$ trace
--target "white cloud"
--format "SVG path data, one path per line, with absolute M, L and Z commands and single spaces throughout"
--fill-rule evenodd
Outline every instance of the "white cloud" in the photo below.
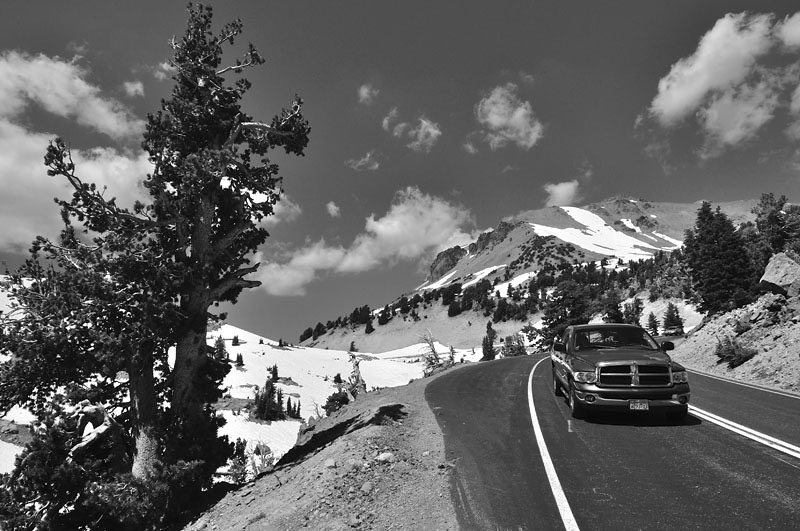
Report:
M 702 37 L 696 50 L 691 56 L 681 59 L 672 66 L 670 72 L 658 82 L 658 93 L 652 101 L 650 112 L 663 126 L 671 126 L 692 115 L 707 99 L 710 94 L 716 91 L 727 91 L 746 80 L 757 60 L 770 50 L 774 42 L 770 34 L 772 17 L 768 15 L 752 15 L 742 13 L 727 15 L 717 21 L 713 28 Z
M 412 141 L 406 145 L 411 149 L 420 152 L 429 153 L 438 140 L 442 133 L 439 124 L 430 120 L 423 115 L 418 118 L 418 124 L 415 128 L 410 124 L 406 122 L 397 123 L 399 113 L 397 108 L 393 107 L 382 122 L 383 129 L 398 138 L 407 137 Z
M 790 104 L 790 112 L 794 120 L 789 126 L 786 131 L 787 135 L 794 140 L 800 140 L 800 84 L 793 91 Z
M 375 171 L 380 168 L 380 163 L 377 159 L 377 155 L 375 150 L 371 150 L 359 159 L 348 159 L 344 164 L 357 171 Z
M 793 48 L 800 47 L 800 13 L 796 13 L 790 17 L 788 17 L 781 22 L 776 27 L 776 34 L 786 48 Z
M 140 97 L 144 96 L 144 87 L 142 81 L 129 81 L 123 83 L 123 88 L 126 94 L 130 97 Z
M 398 111 L 397 107 L 393 107 L 387 115 L 383 118 L 382 123 L 382 127 L 385 131 L 389 132 L 391 127 L 391 123 L 395 121 L 398 115 Z
M 367 105 L 371 105 L 373 103 L 380 92 L 379 90 L 375 88 L 370 84 L 364 84 L 359 87 L 358 92 L 359 103 Z
M 52 198 L 70 199 L 72 191 L 63 178 L 48 176 L 43 161 L 48 143 L 58 135 L 49 132 L 33 131 L 17 123 L 30 107 L 37 107 L 117 139 L 128 139 L 141 132 L 144 122 L 137 119 L 118 101 L 104 96 L 99 88 L 86 81 L 88 72 L 76 63 L 45 56 L 9 51 L 0 53 L 0 188 L 3 192 L 0 224 L 5 228 L 0 235 L 0 250 L 25 251 L 36 234 L 54 239 L 62 226 L 58 208 Z M 106 147 L 71 150 L 77 174 L 84 182 L 93 182 L 101 189 L 106 188 L 105 197 L 116 197 L 119 206 L 132 207 L 135 200 L 147 200 L 147 193 L 141 186 L 142 178 L 153 169 L 145 153 L 139 149 L 135 151 Z
M 580 182 L 576 179 L 573 180 L 559 183 L 548 183 L 543 186 L 548 195 L 546 202 L 546 206 L 569 206 L 580 200 L 578 191 Z
M 329 247 L 323 239 L 295 252 L 286 264 L 272 263 L 263 264 L 263 255 L 256 253 L 255 262 L 262 262 L 256 275 L 257 280 L 262 282 L 261 287 L 271 295 L 280 296 L 301 296 L 306 294 L 306 286 L 317 278 L 317 271 L 333 270 L 344 256 L 345 250 L 340 247 Z
M 708 105 L 698 112 L 698 118 L 707 134 L 706 143 L 701 153 L 704 158 L 716 156 L 726 147 L 738 145 L 754 137 L 762 126 L 771 119 L 778 104 L 777 93 L 768 82 L 763 82 L 753 86 L 744 86 L 735 91 L 729 90 L 713 98 Z
M 8 51 L 0 53 L 0 119 L 13 119 L 22 114 L 30 104 L 36 104 L 48 112 L 66 118 L 75 119 L 78 123 L 116 139 L 132 138 L 143 132 L 144 122 L 133 115 L 129 109 L 116 100 L 102 96 L 100 89 L 84 80 L 89 72 L 77 64 L 39 54 L 34 56 L 23 52 Z
M 535 117 L 530 102 L 521 100 L 517 95 L 517 85 L 512 82 L 505 85 L 495 87 L 488 96 L 482 99 L 476 106 L 475 111 L 476 117 L 483 130 L 483 137 L 492 150 L 500 149 L 510 143 L 517 145 L 520 149 L 528 150 L 534 146 L 543 135 L 543 125 Z
M 0 211 L 0 249 L 20 252 L 27 249 L 36 234 L 55 239 L 62 225 L 58 208 L 53 202 L 53 198 L 70 199 L 72 191 L 62 178 L 48 176 L 42 160 L 49 142 L 56 134 L 31 132 L 4 119 L 0 119 L 0 187 L 3 191 L 2 207 Z M 73 151 L 76 172 L 84 181 L 96 183 L 100 189 L 107 185 L 107 197 L 115 196 L 121 206 L 131 207 L 135 199 L 144 200 L 148 196 L 140 185 L 142 178 L 153 169 L 144 152 L 131 153 L 107 148 L 96 148 L 83 151 L 77 150 Z
M 416 260 L 449 247 L 474 241 L 478 233 L 466 232 L 465 227 L 475 224 L 467 209 L 443 199 L 423 193 L 416 187 L 409 187 L 398 192 L 388 212 L 378 219 L 374 214 L 366 219 L 364 231 L 356 237 L 350 247 L 330 246 L 323 240 L 308 245 L 294 252 L 285 264 L 272 263 L 260 268 L 258 276 L 266 290 L 273 295 L 301 295 L 305 293 L 305 286 L 323 273 L 359 273 L 401 260 L 407 261 Z
M 302 209 L 299 204 L 292 200 L 289 195 L 283 192 L 279 201 L 273 206 L 273 215 L 267 217 L 262 220 L 262 224 L 267 227 L 272 227 L 280 223 L 288 223 L 297 219 L 302 213 Z
M 171 76 L 177 69 L 168 62 L 166 61 L 161 63 L 160 63 L 155 67 L 153 69 L 153 74 L 156 79 L 160 81 L 165 80 Z
M 442 133 L 441 129 L 437 123 L 433 122 L 423 116 L 420 117 L 418 126 L 408 131 L 408 136 L 413 140 L 406 146 L 415 151 L 429 153 L 438 140 Z
M 474 144 L 472 141 L 468 140 L 462 144 L 462 148 L 468 153 L 471 155 L 478 153 L 478 149 Z
M 341 217 L 341 209 L 335 202 L 331 201 L 326 204 L 326 209 L 329 215 L 333 218 L 337 218 Z

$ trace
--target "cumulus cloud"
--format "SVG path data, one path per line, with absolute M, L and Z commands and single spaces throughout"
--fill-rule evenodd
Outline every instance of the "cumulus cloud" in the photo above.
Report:
M 465 230 L 474 224 L 471 214 L 467 209 L 443 199 L 423 193 L 416 187 L 409 187 L 397 193 L 389 210 L 384 216 L 377 217 L 373 214 L 366 219 L 364 231 L 356 237 L 349 247 L 328 244 L 323 240 L 307 245 L 291 254 L 285 263 L 271 263 L 259 269 L 258 275 L 264 288 L 273 295 L 304 295 L 306 286 L 322 274 L 337 273 L 342 274 L 363 272 L 399 261 L 413 261 L 452 246 L 465 244 L 474 240 L 478 233 Z
M 649 107 L 648 114 L 637 119 L 636 129 L 647 129 L 647 118 L 652 118 L 657 126 L 669 129 L 691 119 L 695 120 L 704 137 L 703 147 L 697 151 L 702 158 L 716 157 L 726 150 L 743 145 L 757 136 L 764 126 L 774 118 L 779 110 L 788 108 L 791 120 L 786 132 L 790 138 L 797 139 L 800 132 L 800 114 L 795 106 L 795 94 L 800 75 L 796 60 L 787 65 L 787 53 L 795 55 L 800 47 L 800 12 L 775 23 L 772 14 L 726 14 L 701 38 L 694 53 L 677 61 L 658 83 L 658 90 Z M 784 53 L 776 56 L 775 51 Z
M 576 179 L 559 183 L 546 183 L 543 187 L 548 196 L 545 202 L 546 206 L 567 206 L 572 205 L 580 200 L 579 191 L 579 181 Z
M 115 100 L 104 96 L 99 88 L 86 81 L 87 71 L 75 63 L 45 56 L 11 51 L 0 53 L 0 186 L 3 190 L 3 205 L 0 209 L 0 223 L 5 228 L 0 235 L 0 249 L 19 252 L 25 250 L 36 235 L 55 238 L 62 225 L 58 209 L 53 203 L 53 197 L 68 199 L 72 191 L 61 178 L 48 176 L 42 161 L 48 143 L 58 135 L 50 132 L 34 131 L 20 124 L 29 108 L 38 108 L 65 118 L 115 139 L 128 139 L 142 130 L 143 122 L 135 118 L 126 107 Z M 144 151 L 101 147 L 72 150 L 77 175 L 86 182 L 96 183 L 100 188 L 107 188 L 106 197 L 116 197 L 120 206 L 131 207 L 135 200 L 146 200 L 147 194 L 141 186 L 141 179 L 153 169 Z
M 771 15 L 726 14 L 701 39 L 697 49 L 691 56 L 681 59 L 671 67 L 670 72 L 658 82 L 658 93 L 653 100 L 650 109 L 652 114 L 665 126 L 674 125 L 694 113 L 713 91 L 726 91 L 743 82 L 751 72 L 758 58 L 767 53 L 772 45 L 771 32 Z
M 754 137 L 763 125 L 772 118 L 778 103 L 777 93 L 766 81 L 753 86 L 744 86 L 735 91 L 730 90 L 716 96 L 702 109 L 698 113 L 698 118 L 706 133 L 706 143 L 700 155 L 705 158 L 713 157 L 726 147 L 738 145 Z
M 157 80 L 161 81 L 165 80 L 171 76 L 177 69 L 168 62 L 164 61 L 165 62 L 160 63 L 152 69 L 153 75 Z
M 423 115 L 419 117 L 416 127 L 407 122 L 403 122 L 398 119 L 399 114 L 398 110 L 395 106 L 384 118 L 382 122 L 383 129 L 398 138 L 407 138 L 411 141 L 406 145 L 411 149 L 418 152 L 429 153 L 442 134 L 442 131 L 438 123 L 432 121 Z
M 793 48 L 800 47 L 800 13 L 797 13 L 792 16 L 787 18 L 779 24 L 778 23 L 776 32 L 783 45 L 788 48 Z
M 100 89 L 85 80 L 88 72 L 78 64 L 40 54 L 35 55 L 14 51 L 0 52 L 0 119 L 15 119 L 30 105 L 35 104 L 48 112 L 66 118 L 73 119 L 78 123 L 118 140 L 137 136 L 143 131 L 144 121 L 135 117 L 129 109 L 116 100 L 102 96 Z
M 302 209 L 288 194 L 282 193 L 279 201 L 273 206 L 273 215 L 264 218 L 261 223 L 266 227 L 273 227 L 278 224 L 291 222 L 297 219 L 302 213 Z
M 129 97 L 140 97 L 144 96 L 144 87 L 142 81 L 130 81 L 123 83 L 123 89 Z
M 359 159 L 348 159 L 344 164 L 357 171 L 375 171 L 380 168 L 380 163 L 377 159 L 377 155 L 375 150 L 371 150 Z
M 476 105 L 475 112 L 478 121 L 482 128 L 482 136 L 492 150 L 499 149 L 509 144 L 513 144 L 522 149 L 529 150 L 539 141 L 543 134 L 543 126 L 534 114 L 530 102 L 521 100 L 517 94 L 518 86 L 512 82 L 505 85 L 496 87 Z
M 382 127 L 385 131 L 390 132 L 391 124 L 396 120 L 398 115 L 398 111 L 397 107 L 393 107 L 387 115 L 383 118 L 382 123 Z
M 3 204 L 0 210 L 0 249 L 18 252 L 26 250 L 36 234 L 55 239 L 62 224 L 57 206 L 53 202 L 54 197 L 68 199 L 71 195 L 71 190 L 61 178 L 47 176 L 42 160 L 48 144 L 56 135 L 51 133 L 32 132 L 5 119 L 0 119 L 0 187 L 3 191 Z M 76 150 L 72 153 L 77 173 L 84 181 L 97 183 L 100 188 L 107 187 L 107 196 L 115 196 L 121 206 L 132 207 L 134 200 L 145 200 L 147 195 L 140 184 L 143 177 L 154 169 L 143 152 L 134 153 L 107 148 L 96 148 L 87 150 Z
M 438 140 L 442 133 L 441 129 L 437 123 L 433 122 L 423 116 L 418 119 L 419 123 L 416 127 L 409 130 L 408 135 L 411 141 L 407 146 L 414 151 L 429 153 Z
M 375 101 L 380 91 L 372 86 L 371 84 L 364 84 L 359 87 L 358 92 L 359 103 L 367 105 L 371 105 Z
M 341 211 L 339 206 L 335 202 L 331 201 L 326 204 L 326 209 L 329 215 L 333 218 L 339 218 L 341 215 Z

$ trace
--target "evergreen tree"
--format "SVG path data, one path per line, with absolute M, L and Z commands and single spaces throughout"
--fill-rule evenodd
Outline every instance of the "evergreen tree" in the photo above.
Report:
M 351 341 L 350 347 L 349 347 L 348 351 L 351 352 L 357 352 L 358 350 L 356 347 L 355 341 Z
M 447 313 L 448 317 L 453 317 L 458 315 L 462 313 L 462 306 L 459 301 L 454 299 L 448 307 L 448 311 Z
M 278 373 L 278 368 L 277 364 L 274 364 L 270 369 L 271 379 L 274 381 L 278 381 L 279 378 Z
M 638 297 L 634 297 L 631 303 L 624 303 L 623 318 L 623 323 L 640 325 L 641 316 L 643 309 L 642 302 Z
M 215 351 L 215 355 L 218 360 L 228 360 L 229 356 L 226 348 L 224 339 L 220 336 L 217 336 L 214 347 Z
M 741 237 L 729 219 L 719 208 L 712 212 L 710 203 L 704 201 L 698 212 L 694 230 L 687 230 L 684 242 L 686 257 L 695 289 L 700 299 L 700 309 L 714 314 L 742 306 L 750 301 L 754 277 L 746 249 Z
M 238 335 L 234 335 L 232 339 L 232 346 L 239 346 L 239 339 Z
M 551 297 L 546 303 L 543 318 L 544 327 L 542 331 L 545 343 L 551 343 L 554 338 L 562 336 L 565 328 L 570 325 L 588 323 L 592 313 L 590 292 L 588 286 L 578 283 L 573 280 L 561 280 L 557 285 Z
M 313 331 L 311 327 L 309 327 L 304 330 L 304 332 L 299 336 L 299 340 L 301 343 L 310 338 L 313 336 Z
M 365 333 L 367 334 L 371 334 L 375 329 L 372 323 L 372 319 L 371 319 L 367 321 L 365 329 Z
M 275 420 L 284 420 L 286 416 L 283 404 L 283 394 L 281 390 L 276 387 L 272 379 L 268 377 L 263 388 L 257 391 L 254 401 L 252 415 L 257 419 L 270 421 Z
M 604 322 L 613 323 L 620 323 L 624 322 L 623 313 L 621 309 L 621 301 L 616 291 L 610 289 L 603 302 L 603 309 L 605 313 L 603 320 Z
M 677 306 L 671 302 L 668 305 L 663 318 L 663 326 L 665 330 L 671 329 L 675 329 L 677 334 L 680 335 L 684 334 L 683 326 L 684 322 L 679 313 Z
M 653 312 L 649 312 L 647 322 L 646 328 L 650 333 L 652 335 L 658 335 L 659 329 L 659 323 L 658 319 Z

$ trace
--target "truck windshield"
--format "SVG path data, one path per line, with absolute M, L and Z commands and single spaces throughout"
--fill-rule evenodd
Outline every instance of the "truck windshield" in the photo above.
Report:
M 574 341 L 576 350 L 619 348 L 632 347 L 656 350 L 660 347 L 656 342 L 645 330 L 637 328 L 622 327 L 618 328 L 610 327 L 604 327 L 595 329 L 581 329 L 576 331 Z

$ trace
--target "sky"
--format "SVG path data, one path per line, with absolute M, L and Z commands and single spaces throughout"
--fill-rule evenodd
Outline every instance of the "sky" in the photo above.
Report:
M 305 328 L 349 313 L 358 306 L 380 307 L 421 284 L 437 251 L 469 242 L 515 213 L 550 206 L 579 206 L 620 194 L 656 201 L 684 202 L 753 199 L 768 191 L 800 202 L 800 10 L 796 2 L 684 0 L 432 2 L 290 2 L 241 0 L 214 3 L 216 26 L 239 17 L 245 31 L 225 57 L 231 64 L 251 41 L 267 62 L 242 74 L 254 84 L 242 105 L 256 119 L 269 120 L 299 94 L 312 129 L 305 157 L 273 156 L 284 177 L 285 194 L 269 224 L 270 237 L 258 252 L 260 287 L 246 292 L 229 311 L 229 323 L 271 338 L 295 341 Z M 3 2 L 0 35 L 0 257 L 13 269 L 37 234 L 55 237 L 61 221 L 51 198 L 70 196 L 63 182 L 47 176 L 42 161 L 48 142 L 59 135 L 70 143 L 79 175 L 104 187 L 124 205 L 147 197 L 139 183 L 151 166 L 140 147 L 144 120 L 172 90 L 169 39 L 185 30 L 186 14 L 184 2 Z

